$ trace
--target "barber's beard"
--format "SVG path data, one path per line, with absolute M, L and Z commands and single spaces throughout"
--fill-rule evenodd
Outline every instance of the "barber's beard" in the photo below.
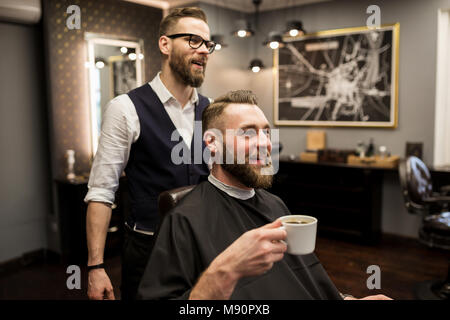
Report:
M 195 70 L 192 66 L 192 60 L 173 49 L 171 57 L 169 60 L 169 65 L 172 70 L 182 83 L 196 88 L 201 86 L 204 80 L 206 67 L 206 62 L 204 65 L 202 70 Z
M 273 171 L 270 156 L 268 156 L 270 163 L 265 165 L 260 165 L 250 164 L 248 155 L 246 155 L 245 164 L 237 164 L 237 154 L 234 155 L 234 164 L 227 164 L 225 154 L 224 154 L 222 163 L 221 165 L 223 169 L 235 177 L 239 181 L 244 185 L 249 188 L 262 188 L 266 189 L 271 187 L 273 180 Z M 226 146 L 224 146 L 224 150 L 226 150 Z

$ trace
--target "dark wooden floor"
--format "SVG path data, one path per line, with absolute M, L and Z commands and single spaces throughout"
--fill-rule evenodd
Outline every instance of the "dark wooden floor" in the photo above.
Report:
M 356 297 L 362 297 L 381 293 L 395 299 L 415 299 L 414 290 L 417 284 L 423 281 L 445 279 L 447 275 L 449 259 L 449 253 L 435 249 L 431 249 L 419 243 L 416 239 L 406 238 L 384 234 L 379 245 L 372 246 L 355 244 L 355 243 L 322 238 L 318 238 L 316 253 L 331 278 L 340 292 L 352 294 Z M 380 267 L 381 275 L 381 289 L 368 290 L 367 285 L 367 279 L 371 274 L 367 274 L 367 268 L 371 265 L 376 265 Z
M 429 249 L 420 244 L 414 239 L 402 238 L 384 234 L 381 243 L 375 246 L 361 245 L 347 241 L 322 238 L 317 239 L 316 253 L 336 286 L 341 292 L 351 294 L 358 297 L 382 293 L 396 299 L 414 299 L 414 287 L 419 282 L 433 279 L 446 278 L 449 254 L 437 250 Z M 48 258 L 47 261 L 33 264 L 19 268 L 16 270 L 0 273 L 0 299 L 86 299 L 87 274 L 85 267 L 81 267 L 82 278 L 81 289 L 68 290 L 66 284 L 67 277 L 66 270 L 67 266 Z M 106 262 L 108 271 L 115 287 L 116 298 L 120 298 L 119 286 L 120 282 L 120 256 L 110 257 Z M 366 285 L 367 278 L 371 275 L 366 273 L 367 267 L 371 265 L 378 265 L 381 270 L 381 290 L 369 290 Z

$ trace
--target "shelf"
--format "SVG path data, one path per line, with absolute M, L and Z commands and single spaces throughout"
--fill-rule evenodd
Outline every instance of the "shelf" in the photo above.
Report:
M 284 185 L 289 186 L 293 189 L 300 188 L 311 190 L 310 189 L 324 190 L 336 192 L 340 192 L 349 193 L 349 192 L 356 193 L 360 193 L 365 192 L 365 190 L 362 186 L 356 187 L 349 187 L 338 185 L 339 186 L 333 185 L 315 184 L 314 183 L 310 184 L 309 183 L 293 182 L 285 182 Z

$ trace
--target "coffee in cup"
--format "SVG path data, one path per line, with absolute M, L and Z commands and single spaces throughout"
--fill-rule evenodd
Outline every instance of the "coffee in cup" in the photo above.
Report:
M 285 223 L 283 224 L 307 224 L 310 223 L 302 220 L 288 220 L 283 222 Z
M 315 248 L 316 237 L 318 220 L 312 216 L 300 215 L 287 215 L 279 218 L 283 224 L 281 228 L 287 231 L 287 236 L 285 242 L 287 245 L 287 253 L 295 255 L 304 255 L 309 254 L 313 252 Z

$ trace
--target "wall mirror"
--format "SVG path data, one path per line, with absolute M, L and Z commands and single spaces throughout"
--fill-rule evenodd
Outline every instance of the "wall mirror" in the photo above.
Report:
M 94 156 L 97 150 L 101 127 L 102 115 L 108 102 L 115 97 L 142 85 L 144 65 L 143 40 L 139 39 L 130 40 L 111 37 L 107 37 L 90 33 L 85 33 L 85 40 L 87 41 L 88 57 L 88 61 L 86 65 L 89 70 L 89 96 L 92 155 Z

